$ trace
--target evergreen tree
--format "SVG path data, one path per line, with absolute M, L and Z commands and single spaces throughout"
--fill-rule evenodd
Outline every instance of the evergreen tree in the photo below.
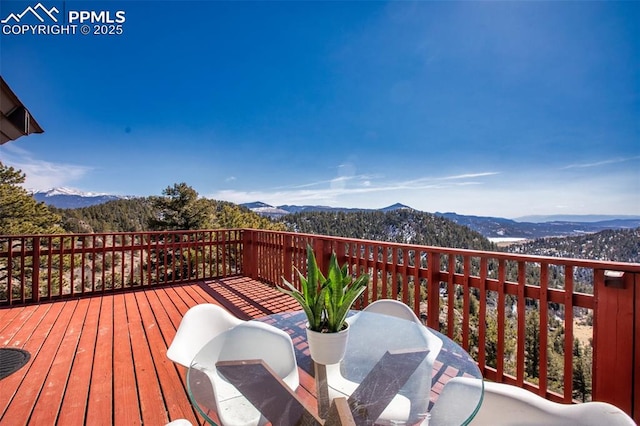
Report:
M 157 216 L 149 221 L 149 228 L 152 230 L 187 230 L 208 229 L 212 227 L 212 217 L 208 200 L 198 198 L 198 193 L 184 182 L 166 188 L 163 192 L 163 196 L 159 197 L 151 197 L 151 203 L 158 211 Z
M 526 354 L 525 367 L 525 373 L 528 378 L 533 379 L 539 377 L 540 349 L 540 315 L 537 309 L 527 310 L 525 324 L 525 350 Z
M 590 346 L 586 345 L 583 347 L 578 339 L 574 339 L 573 350 L 573 397 L 583 402 L 590 400 L 591 390 L 591 376 L 592 354 Z
M 19 170 L 6 166 L 0 161 L 0 235 L 41 234 L 60 233 L 62 229 L 59 224 L 61 220 L 60 216 L 51 212 L 44 203 L 38 203 L 25 189 L 20 186 L 25 180 L 25 175 Z

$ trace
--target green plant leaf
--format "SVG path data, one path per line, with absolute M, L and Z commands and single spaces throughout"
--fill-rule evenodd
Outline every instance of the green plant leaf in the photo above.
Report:
M 355 301 L 365 290 L 369 282 L 369 275 L 365 274 L 355 279 L 348 272 L 348 263 L 340 267 L 335 252 L 332 252 L 326 277 L 318 267 L 313 249 L 307 244 L 307 275 L 305 276 L 296 268 L 300 281 L 300 291 L 283 277 L 286 288 L 277 287 L 279 290 L 294 297 L 302 307 L 308 319 L 310 329 L 316 331 L 338 332 L 342 329 L 349 311 Z
M 345 321 L 349 311 L 354 303 L 367 288 L 370 276 L 367 273 L 358 277 L 351 285 L 348 289 L 337 312 L 335 313 L 337 326 L 336 325 L 338 332 Z

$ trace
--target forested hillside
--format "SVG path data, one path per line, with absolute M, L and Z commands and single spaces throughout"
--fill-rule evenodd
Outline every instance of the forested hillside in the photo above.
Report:
M 65 231 L 72 233 L 128 232 L 152 230 L 153 221 L 161 216 L 159 206 L 154 203 L 154 197 L 117 200 L 94 206 L 72 209 L 58 209 L 51 207 L 49 208 L 62 217 L 62 224 Z M 201 199 L 202 214 L 207 217 L 207 228 L 252 228 L 284 230 L 284 225 L 272 221 L 236 204 L 223 201 Z M 158 226 L 153 229 L 162 229 L 162 226 Z
M 68 209 L 49 208 L 54 211 L 62 217 L 62 225 L 65 230 L 72 233 L 129 232 L 147 230 L 147 225 L 154 214 L 154 209 L 149 199 L 149 197 L 109 201 L 105 203 L 87 207 Z
M 558 238 L 544 238 L 524 243 L 511 245 L 507 248 L 507 252 L 583 259 L 640 263 L 640 228 L 624 230 L 607 230 L 592 234 Z
M 428 213 L 412 210 L 397 210 L 388 212 L 376 211 L 342 212 L 308 212 L 291 214 L 284 217 L 279 220 L 296 232 L 337 236 L 372 240 L 435 246 L 484 250 L 496 250 L 495 246 L 487 239 L 480 234 L 467 227 L 458 225 L 447 219 Z

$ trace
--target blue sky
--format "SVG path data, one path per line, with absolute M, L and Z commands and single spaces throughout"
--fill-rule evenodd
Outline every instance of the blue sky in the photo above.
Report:
M 80 2 L 42 1 L 44 8 L 57 7 L 60 19 L 72 11 L 125 11 L 122 35 L 79 34 L 60 35 L 4 34 L 0 36 L 0 72 L 46 131 L 0 146 L 0 160 L 27 173 L 27 187 L 39 190 L 63 185 L 84 191 L 128 195 L 157 195 L 173 183 L 186 182 L 203 196 L 241 203 L 261 200 L 270 204 L 309 204 L 377 208 L 400 202 L 425 211 L 515 217 L 533 214 L 640 214 L 640 2 L 607 2 L 307 1 L 263 2 L 181 1 Z M 0 20 L 39 3 L 2 1 Z M 39 24 L 33 16 L 25 15 L 21 23 Z

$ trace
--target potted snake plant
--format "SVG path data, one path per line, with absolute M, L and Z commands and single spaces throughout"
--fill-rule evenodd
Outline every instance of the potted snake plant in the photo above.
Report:
M 369 282 L 369 274 L 364 274 L 354 278 L 348 272 L 348 265 L 339 266 L 335 252 L 331 256 L 326 277 L 318 267 L 313 249 L 307 244 L 307 273 L 306 277 L 295 267 L 300 279 L 300 290 L 283 277 L 285 288 L 279 287 L 279 290 L 295 298 L 301 306 L 307 317 L 307 339 L 311 356 L 315 362 L 326 365 L 338 363 L 344 356 L 348 335 L 348 325 L 346 318 L 353 304 L 365 290 Z

